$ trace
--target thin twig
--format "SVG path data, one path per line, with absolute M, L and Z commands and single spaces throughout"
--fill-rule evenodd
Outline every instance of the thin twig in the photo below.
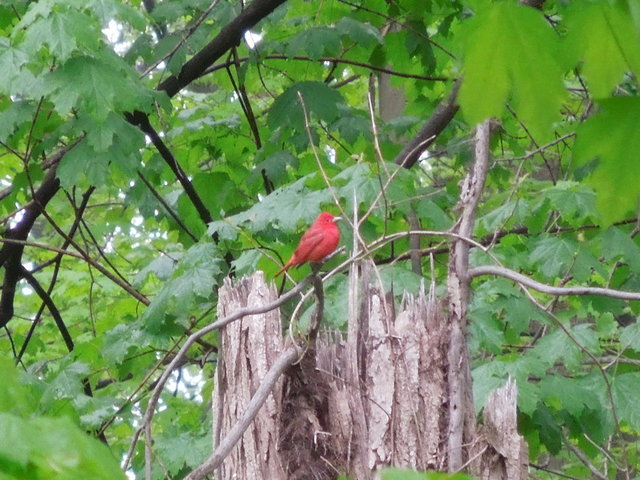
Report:
M 138 175 L 145 185 L 156 199 L 160 202 L 167 212 L 189 237 L 196 243 L 198 242 L 198 238 L 192 233 L 180 218 L 156 190 L 142 173 L 140 170 L 137 170 Z
M 563 437 L 567 446 L 582 463 L 587 467 L 594 477 L 600 480 L 608 480 L 608 477 L 602 473 L 593 465 L 585 454 L 568 440 L 563 433 Z
M 142 303 L 147 306 L 150 304 L 149 299 L 130 285 L 123 282 L 97 262 L 83 252 L 82 254 L 71 251 L 42 244 L 35 242 L 25 241 L 16 239 L 0 238 L 0 243 L 4 243 L 20 245 L 38 248 L 81 259 L 85 261 L 92 266 L 135 298 Z
M 367 69 L 373 71 L 403 78 L 407 78 L 426 81 L 441 82 L 446 82 L 452 79 L 447 77 L 429 76 L 400 72 L 389 69 L 344 58 L 328 57 L 322 57 L 315 59 L 304 56 L 295 56 L 291 57 L 283 54 L 272 54 L 259 58 L 262 60 L 284 60 L 288 61 L 293 60 L 325 63 L 339 63 Z M 203 72 L 202 76 L 228 67 L 234 61 L 230 61 L 214 65 L 208 68 Z M 247 62 L 251 57 L 240 57 L 237 62 Z

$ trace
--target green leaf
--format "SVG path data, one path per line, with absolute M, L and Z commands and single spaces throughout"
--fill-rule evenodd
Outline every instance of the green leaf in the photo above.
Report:
M 626 326 L 622 331 L 620 335 L 620 346 L 621 352 L 628 348 L 640 353 L 640 322 L 636 321 L 630 325 Z
M 604 234 L 602 240 L 602 254 L 608 261 L 618 260 L 626 262 L 634 271 L 640 270 L 640 249 L 628 233 L 617 227 L 609 227 Z
M 632 430 L 636 431 L 640 430 L 640 410 L 638 407 L 637 399 L 640 398 L 640 372 L 633 372 L 621 375 L 618 375 L 612 379 L 612 391 L 617 412 L 620 420 L 628 425 Z
M 574 381 L 574 379 L 562 377 L 558 375 L 550 375 L 540 379 L 540 391 L 544 399 L 558 399 L 562 407 L 568 411 L 571 415 L 578 416 L 584 411 L 585 407 L 595 409 L 600 408 L 599 399 L 591 392 L 585 391 L 579 383 Z
M 211 452 L 212 443 L 210 434 L 197 434 L 193 432 L 184 432 L 177 435 L 162 435 L 155 437 L 155 447 L 163 462 L 172 474 L 176 474 L 185 467 L 194 468 L 204 461 Z
M 367 23 L 363 23 L 351 17 L 342 17 L 336 25 L 336 29 L 341 35 L 349 37 L 351 39 L 357 44 L 367 47 L 369 47 L 375 44 L 383 44 L 383 39 L 380 30 Z
M 298 158 L 288 151 L 282 150 L 270 154 L 266 154 L 262 149 L 256 156 L 255 160 L 256 164 L 254 171 L 252 173 L 252 180 L 254 181 L 259 177 L 261 180 L 263 170 L 269 180 L 275 183 L 279 183 L 286 175 L 287 168 L 295 168 L 298 166 L 299 162 Z
M 96 15 L 103 25 L 106 25 L 115 18 L 126 22 L 135 28 L 140 31 L 144 31 L 146 27 L 146 22 L 144 17 L 140 11 L 131 5 L 115 0 L 89 0 L 88 5 L 91 12 Z
M 233 225 L 241 225 L 248 228 L 255 233 L 270 228 L 275 225 L 280 225 L 285 231 L 293 231 L 301 222 L 309 226 L 321 211 L 320 205 L 331 201 L 331 194 L 327 191 L 313 191 L 306 187 L 306 182 L 316 175 L 313 174 L 302 178 L 292 184 L 286 186 L 275 191 L 246 211 L 226 219 Z M 215 222 L 216 227 L 221 225 Z
M 257 269 L 259 260 L 262 259 L 263 255 L 260 251 L 256 249 L 244 251 L 236 260 L 235 259 L 232 263 L 235 273 L 239 278 L 245 275 L 250 275 L 254 273 Z
M 169 252 L 156 258 L 136 274 L 133 284 L 137 287 L 141 286 L 149 274 L 153 274 L 160 280 L 167 280 L 173 272 L 176 265 L 176 261 L 173 257 L 173 253 Z M 180 252 L 176 255 L 181 258 L 182 252 Z
M 640 190 L 637 180 L 640 176 L 640 137 L 637 133 L 638 123 L 640 116 L 640 97 L 620 97 L 600 101 L 601 110 L 578 128 L 578 135 L 575 145 L 574 153 L 577 164 L 581 166 L 597 158 L 597 165 L 587 180 L 597 195 L 597 205 L 600 212 L 601 223 L 608 225 L 636 211 Z
M 39 51 L 43 45 L 48 45 L 52 54 L 63 61 L 68 59 L 75 50 L 84 51 L 95 51 L 98 45 L 99 31 L 97 23 L 90 17 L 76 10 L 70 9 L 56 9 L 47 16 L 39 18 L 27 28 L 23 45 L 27 51 Z
M 576 242 L 568 239 L 556 237 L 545 237 L 534 243 L 534 247 L 530 256 L 530 260 L 539 267 L 540 272 L 547 278 L 554 278 L 562 273 L 566 273 L 568 269 L 572 264 L 574 259 L 578 252 L 579 246 Z
M 289 57 L 293 57 L 297 55 L 305 55 L 315 60 L 323 56 L 327 56 L 332 57 L 338 55 L 340 48 L 340 38 L 336 29 L 327 27 L 309 27 L 290 38 L 286 51 L 286 53 Z
M 50 95 L 53 102 L 61 116 L 69 113 L 73 107 L 84 109 L 86 114 L 91 115 L 97 122 L 104 121 L 110 113 L 130 111 L 138 109 L 147 110 L 152 100 L 151 95 L 132 78 L 130 71 L 121 59 L 105 53 L 99 57 L 73 57 L 42 79 L 40 86 L 42 93 Z
M 294 84 L 276 99 L 271 108 L 268 118 L 268 122 L 272 129 L 292 127 L 304 132 L 305 120 L 300 98 L 301 95 L 308 116 L 315 115 L 320 120 L 330 122 L 337 118 L 344 102 L 339 92 L 331 88 L 322 82 L 306 81 Z
M 10 103 L 8 108 L 5 109 L 0 112 L 0 141 L 6 142 L 8 138 L 18 126 L 26 122 L 31 121 L 34 113 L 34 107 L 29 101 L 16 101 Z
M 533 422 L 538 426 L 540 438 L 551 454 L 557 454 L 560 450 L 562 442 L 562 435 L 561 428 L 553 418 L 552 414 L 546 406 L 540 405 L 535 411 L 532 418 Z
M 22 91 L 20 82 L 21 78 L 21 74 L 24 70 L 22 67 L 29 61 L 29 57 L 27 53 L 20 49 L 9 44 L 8 40 L 4 38 L 0 38 L 0 91 L 4 92 L 11 95 L 17 91 Z
M 3 436 L 0 445 L 0 477 L 10 479 L 28 478 L 35 480 L 92 478 L 99 479 L 126 479 L 116 460 L 106 446 L 82 431 L 67 418 L 49 418 L 35 416 L 36 408 L 32 405 L 26 378 L 20 378 L 15 368 L 6 359 L 0 359 L 0 372 L 2 373 L 3 387 L 0 391 L 0 430 Z M 74 362 L 69 373 L 79 374 L 87 368 Z
M 533 9 L 512 3 L 500 2 L 481 9 L 475 17 L 467 22 L 465 34 L 465 47 L 463 63 L 464 78 L 459 94 L 459 100 L 462 112 L 469 123 L 474 125 L 490 117 L 501 117 L 505 109 L 505 103 L 511 99 L 518 116 L 536 137 L 546 138 L 550 131 L 552 123 L 559 118 L 559 111 L 565 92 L 562 83 L 562 69 L 558 61 L 559 44 L 555 35 L 541 13 Z
M 489 306 L 485 306 L 470 310 L 469 315 L 471 321 L 469 327 L 470 333 L 474 342 L 478 342 L 482 349 L 490 352 L 497 353 L 501 351 L 503 343 L 505 343 L 504 334 L 504 326 L 496 314 L 493 308 Z
M 192 183 L 197 192 L 201 192 L 201 196 L 205 205 L 210 212 L 215 215 L 222 211 L 233 208 L 234 202 L 234 194 L 238 188 L 231 179 L 228 174 L 221 172 L 212 172 L 208 173 L 200 173 L 194 176 Z
M 558 181 L 556 184 L 546 189 L 542 192 L 550 201 L 551 208 L 558 211 L 564 219 L 573 225 L 577 225 L 581 222 L 589 218 L 597 218 L 596 201 L 596 196 L 592 189 L 585 185 L 577 182 L 563 181 Z
M 174 316 L 183 318 L 194 313 L 195 309 L 199 303 L 206 304 L 213 294 L 214 289 L 218 284 L 218 278 L 221 273 L 224 260 L 220 255 L 216 246 L 212 243 L 201 243 L 191 247 L 180 260 L 169 281 L 165 283 L 161 290 L 143 314 L 142 320 L 151 332 L 158 332 L 164 325 L 164 321 L 167 317 Z
M 633 20 L 624 2 L 584 2 L 580 4 L 572 4 L 567 13 L 567 34 L 565 42 L 575 59 L 584 61 L 582 72 L 593 95 L 597 98 L 604 98 L 612 94 L 615 86 L 622 82 L 624 72 L 634 72 L 636 76 L 640 73 L 640 56 L 638 51 L 639 29 L 633 24 Z
M 473 478 L 461 473 L 450 474 L 435 472 L 418 472 L 410 470 L 395 468 L 388 468 L 381 471 L 381 476 L 382 480 L 473 480 Z
M 108 176 L 110 165 L 117 166 L 120 170 L 128 175 L 132 175 L 140 165 L 139 159 L 140 153 L 139 149 L 144 145 L 144 137 L 142 132 L 126 122 L 121 117 L 109 112 L 103 122 L 96 122 L 90 121 L 82 123 L 88 128 L 87 138 L 81 141 L 62 158 L 57 173 L 63 186 L 69 187 L 86 178 L 90 184 L 97 185 L 102 184 Z
M 506 201 L 493 210 L 482 216 L 478 220 L 479 224 L 483 227 L 483 232 L 489 233 L 494 231 L 499 228 L 507 228 L 513 224 L 517 224 L 522 220 L 529 216 L 531 211 L 531 207 L 529 201 L 525 199 L 518 199 Z
M 235 240 L 238 235 L 238 230 L 230 221 L 224 220 L 218 220 L 220 221 L 215 221 L 208 224 L 208 229 L 207 231 L 208 235 L 213 235 L 217 233 L 219 240 Z
M 104 184 L 108 175 L 108 164 L 110 157 L 103 153 L 98 153 L 91 147 L 87 141 L 82 141 L 65 155 L 60 162 L 57 172 L 59 178 L 62 186 L 66 187 L 70 187 L 77 183 L 84 177 L 88 180 L 89 184 Z

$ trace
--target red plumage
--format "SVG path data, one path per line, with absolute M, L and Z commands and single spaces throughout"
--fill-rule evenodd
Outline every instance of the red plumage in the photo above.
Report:
M 322 212 L 301 238 L 298 246 L 289 260 L 275 276 L 275 278 L 291 267 L 309 262 L 320 262 L 337 248 L 340 240 L 340 232 L 335 223 L 339 218 L 327 212 Z

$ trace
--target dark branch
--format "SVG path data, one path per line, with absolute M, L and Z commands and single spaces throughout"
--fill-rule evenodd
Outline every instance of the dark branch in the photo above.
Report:
M 96 187 L 90 187 L 83 195 L 81 204 L 76 210 L 76 217 L 73 224 L 70 229 L 68 234 L 68 238 L 72 238 L 75 234 L 78 228 L 84 212 L 87 206 L 89 199 Z M 32 322 L 29 330 L 22 344 L 20 351 L 17 356 L 17 360 L 21 361 L 36 328 L 40 321 L 41 316 L 46 305 L 44 301 L 39 308 Z M 53 274 L 46 293 L 50 296 L 56 283 L 60 268 L 63 254 L 59 253 L 50 261 L 55 264 Z M 41 270 L 44 266 L 40 265 L 29 272 L 33 275 L 37 271 Z M 66 239 L 61 248 L 65 249 L 70 245 Z
M 0 251 L 0 265 L 4 265 L 5 271 L 2 293 L 0 300 L 0 328 L 5 326 L 14 314 L 14 301 L 16 285 L 21 277 L 21 262 L 25 245 L 5 243 Z M 5 238 L 13 240 L 25 241 L 39 215 L 43 212 L 44 208 L 59 189 L 60 183 L 56 176 L 56 168 L 51 168 L 46 174 L 42 183 L 35 193 L 31 202 L 25 207 L 23 217 L 14 228 L 7 231 Z
M 150 139 L 160 154 L 181 184 L 187 195 L 196 209 L 202 221 L 207 224 L 213 221 L 212 216 L 192 184 L 172 153 L 159 135 L 150 123 L 148 116 L 140 112 L 131 115 L 127 115 L 129 121 L 137 125 Z
M 20 271 L 22 277 L 26 279 L 26 280 L 47 307 L 52 316 L 69 352 L 73 351 L 74 347 L 74 343 L 58 309 L 51 297 L 44 289 L 35 277 L 23 266 L 21 266 Z
M 409 169 L 416 163 L 420 156 L 443 130 L 446 128 L 454 117 L 459 108 L 456 104 L 456 98 L 461 82 L 459 78 L 455 83 L 449 96 L 440 103 L 418 134 L 411 140 L 394 160 L 395 163 Z
M 322 57 L 315 59 L 305 56 L 295 56 L 291 57 L 281 54 L 271 54 L 259 58 L 262 60 L 281 60 L 290 61 L 292 60 L 324 63 L 329 62 L 334 65 L 342 63 L 344 64 L 363 68 L 367 70 L 373 71 L 403 78 L 409 78 L 418 80 L 440 82 L 445 82 L 452 79 L 445 77 L 437 77 L 414 74 L 395 71 L 387 68 L 379 67 L 374 65 L 343 58 L 333 57 Z M 221 69 L 227 68 L 235 62 L 233 59 L 225 62 L 209 67 L 203 72 L 203 76 Z M 251 57 L 240 57 L 237 62 L 247 62 Z
M 255 0 L 234 19 L 225 26 L 214 39 L 188 61 L 184 65 L 178 75 L 169 77 L 158 86 L 158 90 L 164 91 L 171 97 L 194 80 L 201 76 L 205 70 L 229 50 L 234 47 L 239 45 L 246 31 L 257 24 L 261 20 L 266 17 L 276 8 L 286 0 Z
M 196 243 L 198 242 L 198 239 L 188 228 L 173 209 L 170 206 L 154 188 L 148 180 L 142 173 L 139 169 L 137 172 L 140 178 L 147 187 L 151 193 L 160 203 L 164 207 L 167 212 L 189 237 Z

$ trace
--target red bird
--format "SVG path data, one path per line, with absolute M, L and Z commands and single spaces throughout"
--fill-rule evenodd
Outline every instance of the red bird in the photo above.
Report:
M 295 251 L 289 260 L 275 276 L 275 278 L 291 267 L 309 262 L 320 262 L 337 248 L 340 238 L 340 232 L 335 223 L 341 217 L 334 217 L 331 213 L 322 212 L 308 230 L 303 235 Z

